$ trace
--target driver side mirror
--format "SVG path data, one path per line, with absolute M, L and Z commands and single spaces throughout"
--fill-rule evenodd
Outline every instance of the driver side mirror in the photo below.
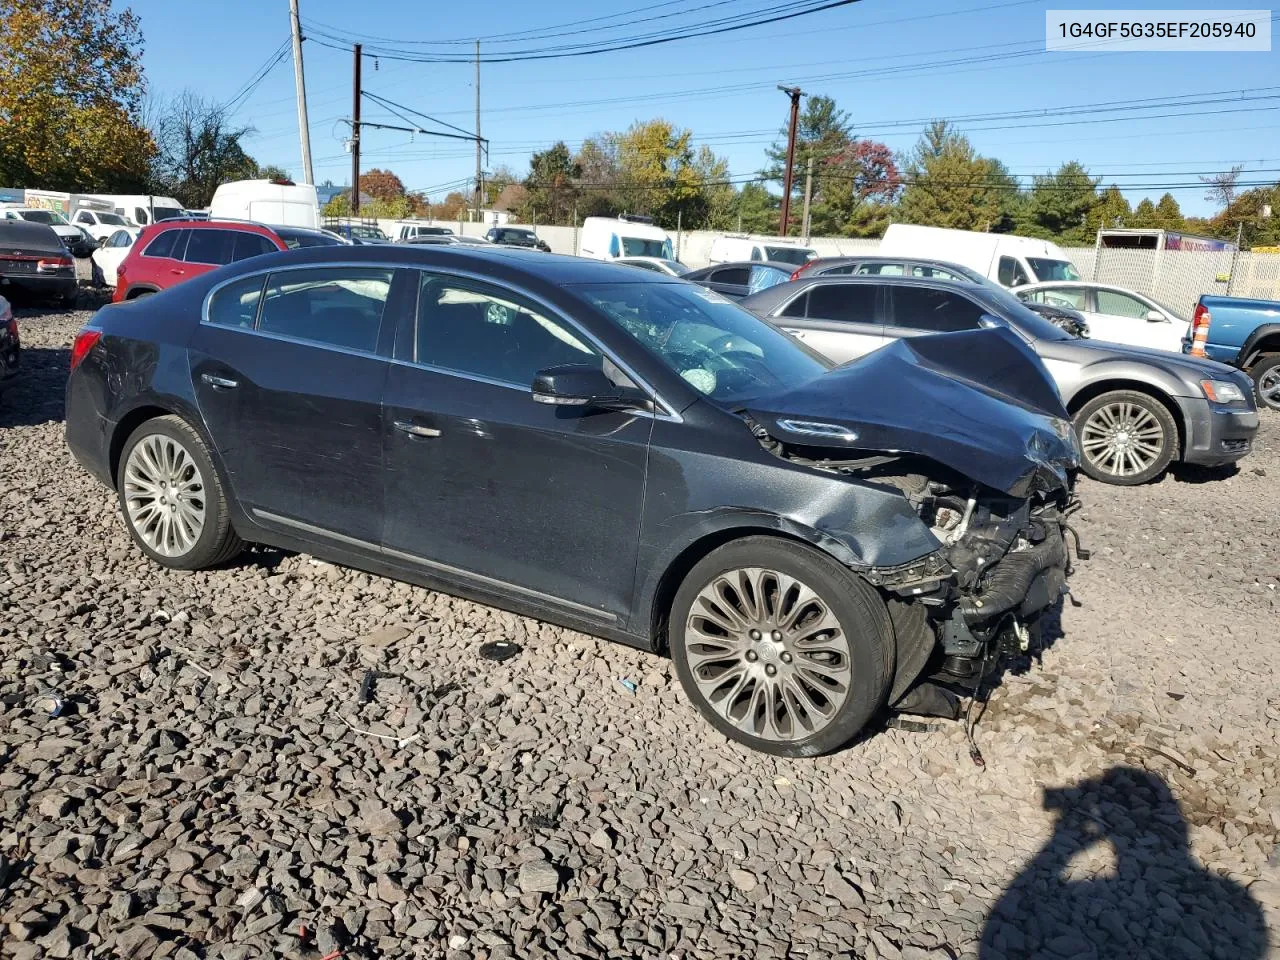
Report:
M 1153 323 L 1166 322 L 1166 318 L 1160 311 L 1154 310 L 1149 310 L 1145 315 L 1146 322 Z
M 545 368 L 537 372 L 532 383 L 531 392 L 534 402 L 559 406 L 593 407 L 613 410 L 636 409 L 652 410 L 652 404 L 639 389 L 633 386 L 619 386 L 609 379 L 600 367 L 586 364 L 565 364 Z

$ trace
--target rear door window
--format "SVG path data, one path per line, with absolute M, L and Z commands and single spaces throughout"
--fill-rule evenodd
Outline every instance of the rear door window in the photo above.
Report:
M 846 283 L 815 285 L 809 293 L 807 318 L 840 322 L 878 323 L 876 304 L 880 286 L 872 283 Z
M 264 294 L 257 330 L 263 332 L 355 351 L 371 353 L 376 352 L 383 311 L 391 288 L 393 270 L 379 268 L 327 267 L 295 270 L 274 274 L 270 277 Z
M 232 249 L 236 235 L 230 231 L 215 229 L 195 229 L 190 231 L 191 235 L 183 258 L 186 262 L 213 265 L 222 265 L 232 262 Z
M 893 324 L 900 328 L 921 330 L 931 332 L 953 332 L 978 328 L 984 311 L 980 306 L 960 294 L 945 290 L 897 286 L 892 289 L 893 312 Z
M 185 230 L 165 230 L 152 240 L 144 251 L 144 255 L 150 257 L 181 259 L 181 251 L 185 245 Z
M 232 282 L 220 288 L 210 299 L 207 318 L 208 322 L 216 325 L 250 330 L 254 327 L 262 291 L 266 279 L 266 275 L 258 275 Z
M 792 300 L 782 309 L 778 315 L 783 317 L 802 318 L 806 317 L 806 311 L 809 294 L 808 290 Z
M 711 282 L 746 286 L 749 280 L 750 268 L 746 267 L 730 267 L 714 271 L 707 279 Z
M 1151 308 L 1134 297 L 1114 291 L 1102 289 L 1097 289 L 1095 293 L 1097 305 L 1097 313 L 1102 314 L 1134 319 L 1144 318 Z
M 238 261 L 273 252 L 277 252 L 278 248 L 270 240 L 259 234 L 241 231 L 234 234 L 234 243 L 232 251 L 232 261 Z

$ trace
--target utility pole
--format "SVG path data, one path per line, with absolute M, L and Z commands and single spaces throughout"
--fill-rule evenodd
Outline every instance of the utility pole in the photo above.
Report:
M 290 11 L 292 42 L 292 51 L 294 67 L 301 152 L 304 178 L 307 184 L 314 184 L 314 178 L 310 146 L 309 127 L 306 99 L 302 50 L 302 39 L 299 13 L 298 0 L 290 0 Z
M 784 189 L 781 208 L 780 237 L 788 236 L 791 194 L 793 182 L 795 143 L 797 130 L 799 101 L 804 92 L 798 87 L 784 87 L 779 84 L 778 89 L 787 94 L 791 102 L 788 141 L 784 178 Z
M 807 165 L 804 198 L 802 225 L 803 234 L 807 242 L 810 235 L 810 209 L 812 182 L 813 164 L 813 158 L 811 155 L 807 161 Z
M 475 127 L 476 147 L 475 198 L 476 221 L 481 221 L 481 215 L 483 191 L 482 178 L 482 153 L 480 105 L 480 40 L 475 40 Z
M 361 130 L 360 112 L 361 104 L 361 44 L 354 44 L 352 140 L 351 146 L 352 158 L 352 174 L 350 212 L 353 217 L 358 215 L 360 202 L 359 195 L 360 148 Z

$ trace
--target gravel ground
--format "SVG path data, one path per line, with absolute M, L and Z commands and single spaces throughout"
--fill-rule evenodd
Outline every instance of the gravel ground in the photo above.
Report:
M 407 957 L 742 957 L 765 958 L 1280 957 L 1280 687 L 1277 682 L 1280 587 L 1280 417 L 1267 416 L 1255 453 L 1229 478 L 1186 472 L 1138 490 L 1083 484 L 1080 532 L 1095 556 L 1078 571 L 1057 639 L 1036 660 L 1005 676 L 977 728 L 986 768 L 971 763 L 959 724 L 877 731 L 856 747 L 817 761 L 749 755 L 712 732 L 686 703 L 666 660 L 496 610 L 300 556 L 258 550 L 228 569 L 187 575 L 153 567 L 129 542 L 110 494 L 75 465 L 62 440 L 62 395 L 70 340 L 88 312 L 20 311 L 25 351 L 23 381 L 0 399 L 0 956 L 29 957 Z M 500 665 L 477 657 L 479 644 L 499 638 L 524 645 L 521 655 Z M 61 716 L 50 719 L 36 695 L 54 688 L 67 700 Z M 357 701 L 367 668 L 383 670 L 368 705 Z

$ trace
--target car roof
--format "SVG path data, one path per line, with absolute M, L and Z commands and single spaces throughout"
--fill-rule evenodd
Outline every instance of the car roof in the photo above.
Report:
M 505 280 L 530 287 L 590 283 L 681 283 L 679 279 L 602 261 L 538 251 L 462 244 L 385 244 L 377 245 L 308 247 L 268 254 L 238 262 L 247 272 L 268 268 L 334 263 L 351 264 L 383 264 L 423 269 L 433 266 L 463 271 L 472 269 L 496 280 Z

